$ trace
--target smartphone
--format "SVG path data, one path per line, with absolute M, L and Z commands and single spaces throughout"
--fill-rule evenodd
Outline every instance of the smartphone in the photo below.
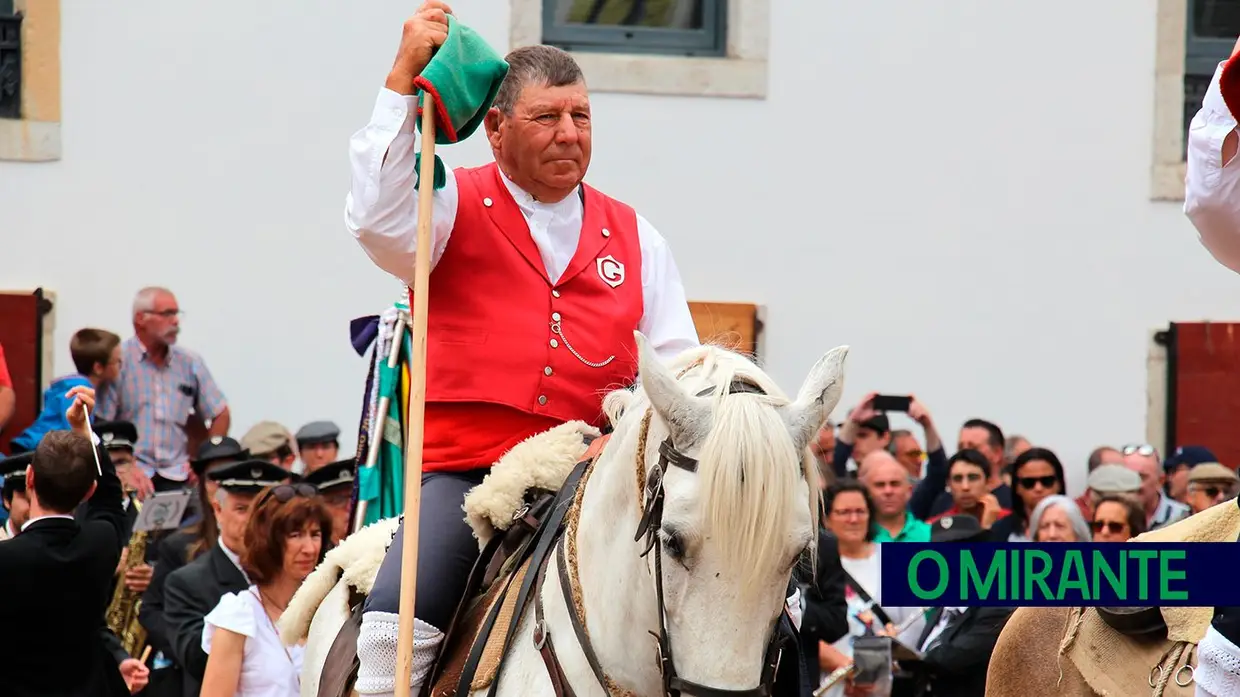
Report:
M 880 412 L 908 412 L 911 402 L 911 396 L 882 395 L 878 395 L 873 398 L 872 405 L 873 409 Z

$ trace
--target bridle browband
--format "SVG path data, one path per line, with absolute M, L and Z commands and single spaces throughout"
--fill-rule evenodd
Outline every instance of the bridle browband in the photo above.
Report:
M 671 644 L 667 628 L 662 569 L 662 543 L 657 532 L 661 527 L 664 499 L 664 478 L 670 465 L 695 474 L 699 464 L 697 460 L 682 453 L 676 449 L 669 434 L 658 447 L 659 457 L 656 467 L 650 472 L 647 481 L 645 506 L 634 539 L 639 541 L 644 536 L 646 545 L 641 556 L 645 557 L 654 549 L 655 582 L 658 603 L 659 631 L 657 637 L 664 692 L 669 697 L 679 697 L 682 691 L 689 692 L 698 697 L 770 697 L 783 648 L 776 631 L 768 643 L 761 680 L 756 688 L 733 690 L 715 688 L 681 678 L 676 672 Z M 746 393 L 765 395 L 763 390 L 749 382 L 733 381 L 729 386 L 729 394 Z M 715 388 L 707 388 L 695 396 L 704 398 L 713 392 Z

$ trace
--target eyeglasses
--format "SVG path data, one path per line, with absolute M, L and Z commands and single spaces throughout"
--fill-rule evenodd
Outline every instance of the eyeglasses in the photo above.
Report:
M 977 472 L 967 472 L 969 473 L 952 474 L 950 479 L 954 483 L 961 483 L 966 482 L 975 483 L 980 481 L 984 478 L 982 474 Z
M 1124 456 L 1136 454 L 1142 456 L 1157 456 L 1158 452 L 1154 446 L 1147 444 L 1130 444 L 1124 446 L 1121 451 Z
M 278 486 L 272 489 L 271 495 L 280 503 L 286 503 L 296 496 L 311 498 L 315 497 L 318 493 L 317 489 L 312 485 L 303 483 L 287 484 Z
M 1041 484 L 1043 488 L 1050 489 L 1054 487 L 1058 480 L 1054 475 L 1049 476 L 1035 477 L 1021 477 L 1017 480 L 1020 486 L 1026 489 L 1033 489 L 1036 485 Z
M 1127 523 L 1112 521 L 1096 520 L 1091 523 L 1091 527 L 1095 533 L 1101 533 L 1104 529 L 1112 534 L 1120 534 L 1126 531 L 1127 527 Z

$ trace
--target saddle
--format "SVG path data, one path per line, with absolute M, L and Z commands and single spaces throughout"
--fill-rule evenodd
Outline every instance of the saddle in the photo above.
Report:
M 497 532 L 486 544 L 471 573 L 465 596 L 445 634 L 440 654 L 420 697 L 449 697 L 491 687 L 494 693 L 500 667 L 532 594 L 537 591 L 534 581 L 549 559 L 553 541 L 561 535 L 565 515 L 574 497 L 582 474 L 600 451 L 608 437 L 585 436 L 589 448 L 557 491 L 537 488 L 527 491 L 524 504 L 515 512 L 511 526 Z

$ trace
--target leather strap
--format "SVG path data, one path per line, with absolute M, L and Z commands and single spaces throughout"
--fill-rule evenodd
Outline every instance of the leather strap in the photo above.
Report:
M 576 610 L 576 604 L 572 594 L 572 586 L 565 551 L 567 537 L 562 537 L 556 549 L 556 558 L 558 574 L 563 597 L 568 611 L 569 618 L 580 647 L 593 673 L 606 694 L 610 694 L 605 675 L 585 629 Z
M 535 596 L 535 625 L 532 636 L 535 647 L 539 650 L 547 670 L 556 697 L 575 697 L 575 693 L 556 656 L 551 636 L 546 624 L 543 608 L 542 591 L 547 567 L 546 563 L 538 569 Z M 557 549 L 561 549 L 563 545 L 557 545 Z M 570 607 L 570 615 L 573 614 Z
M 541 569 L 546 563 L 552 546 L 562 532 L 563 520 L 575 497 L 576 488 L 590 461 L 584 460 L 576 465 L 560 489 L 550 511 L 534 537 L 537 541 L 531 561 L 520 589 L 510 626 L 503 645 L 510 646 L 521 624 L 520 618 L 524 616 L 536 580 L 541 577 Z M 488 692 L 488 697 L 495 697 L 499 686 L 504 666 L 502 659 Z M 464 692 L 458 690 L 458 694 L 469 694 Z

